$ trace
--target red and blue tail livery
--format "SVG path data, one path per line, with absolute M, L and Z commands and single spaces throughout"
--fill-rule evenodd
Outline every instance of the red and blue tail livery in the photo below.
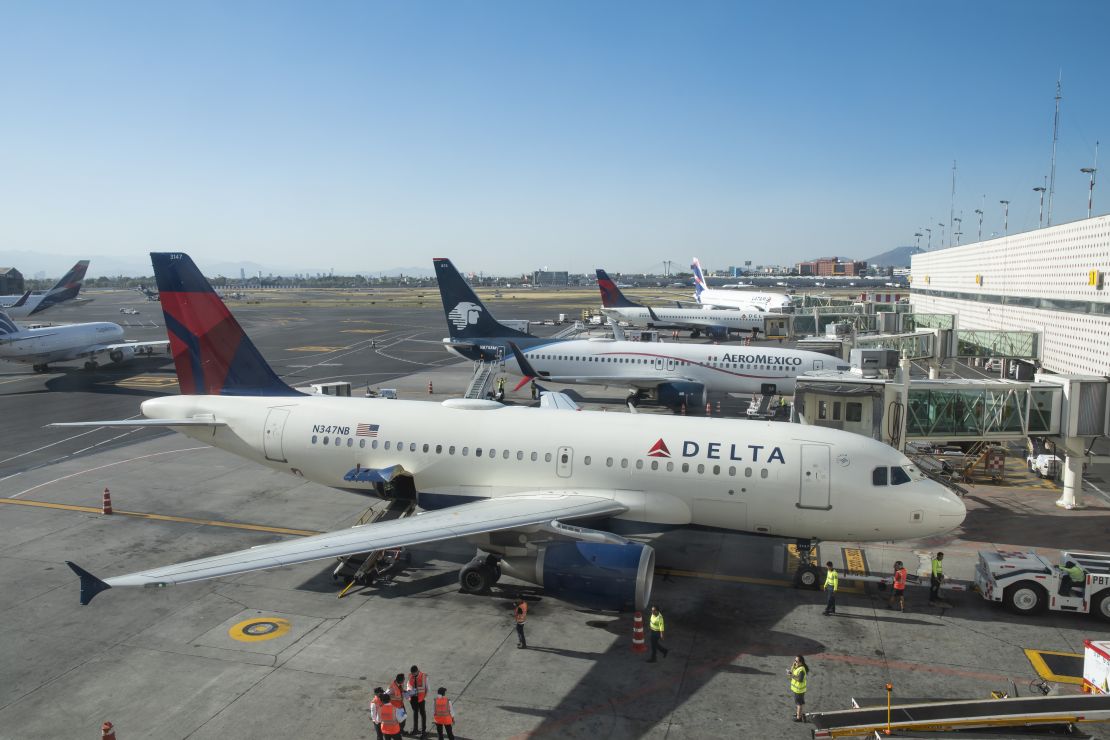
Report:
M 619 287 L 607 274 L 605 270 L 601 269 L 597 269 L 596 274 L 601 295 L 603 307 L 608 308 L 643 308 L 642 304 L 636 303 L 626 298 L 621 291 Z
M 193 395 L 288 396 L 299 394 L 284 383 L 269 366 L 189 256 L 183 253 L 150 253 L 181 393 Z

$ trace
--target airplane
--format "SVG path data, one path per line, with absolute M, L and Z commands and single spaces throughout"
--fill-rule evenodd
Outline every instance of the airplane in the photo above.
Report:
M 0 305 L 8 314 L 10 318 L 25 318 L 43 311 L 53 306 L 76 299 L 81 289 L 89 263 L 88 259 L 77 262 L 48 292 L 36 295 L 25 294 L 21 296 L 0 296 Z
M 562 383 L 578 383 L 629 388 L 629 402 L 634 405 L 646 400 L 678 410 L 685 406 L 691 413 L 704 408 L 711 394 L 792 394 L 799 374 L 813 370 L 851 368 L 837 358 L 816 352 L 781 348 L 727 347 L 715 345 L 635 342 L 604 338 L 578 339 L 537 338 L 503 325 L 495 319 L 448 259 L 436 258 L 434 262 L 450 337 L 443 339 L 447 350 L 473 361 L 504 361 L 509 372 L 525 374 L 507 344 L 512 341 L 544 380 Z
M 653 308 L 631 301 L 620 291 L 620 285 L 611 280 L 604 269 L 597 269 L 596 273 L 603 306 L 602 311 L 606 316 L 638 326 L 647 328 L 666 327 L 691 328 L 691 337 L 697 338 L 702 332 L 715 339 L 727 339 L 729 333 L 748 333 L 754 338 L 764 330 L 766 319 L 775 315 L 757 311 L 741 311 L 733 309 L 693 308 Z
M 144 285 L 140 284 L 135 290 L 141 293 L 145 296 L 148 301 L 155 302 L 159 302 L 159 297 L 158 293 L 150 290 Z
M 152 253 L 181 394 L 148 399 L 141 404 L 142 419 L 59 423 L 54 426 L 164 427 L 270 468 L 331 487 L 378 497 L 413 497 L 423 513 L 101 579 L 72 562 L 66 562 L 80 580 L 80 603 L 87 604 L 104 589 L 129 586 L 162 587 L 389 548 L 463 538 L 477 546 L 479 554 L 459 571 L 464 592 L 484 592 L 505 573 L 542 586 L 550 596 L 599 609 L 641 608 L 650 602 L 654 564 L 652 545 L 620 535 L 621 530 L 645 538 L 678 527 L 702 527 L 798 540 L 805 553 L 818 540 L 880 541 L 923 538 L 947 532 L 961 523 L 967 512 L 960 498 L 919 471 L 903 453 L 864 436 L 827 428 L 723 419 L 708 423 L 701 419 L 508 406 L 481 399 L 451 399 L 441 402 L 310 396 L 293 391 L 273 371 L 189 257 L 181 253 Z
M 108 322 L 100 322 L 53 326 L 33 329 L 20 329 L 5 312 L 0 310 L 0 359 L 32 365 L 35 372 L 48 372 L 50 363 L 85 358 L 85 370 L 92 370 L 98 367 L 98 358 L 106 355 L 112 363 L 122 363 L 137 355 L 149 355 L 169 344 L 167 340 L 151 342 L 124 341 L 124 329 L 117 324 Z
M 695 257 L 690 265 L 694 275 L 695 287 L 695 301 L 704 307 L 778 312 L 782 313 L 792 311 L 793 303 L 791 296 L 778 293 L 748 292 L 738 292 L 731 290 L 709 288 L 704 276 L 699 260 Z

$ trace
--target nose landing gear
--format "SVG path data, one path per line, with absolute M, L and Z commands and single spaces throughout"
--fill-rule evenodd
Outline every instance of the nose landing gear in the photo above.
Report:
M 795 544 L 798 552 L 799 564 L 794 574 L 793 583 L 796 588 L 820 590 L 821 574 L 819 566 L 813 562 L 813 551 L 816 541 L 799 539 Z

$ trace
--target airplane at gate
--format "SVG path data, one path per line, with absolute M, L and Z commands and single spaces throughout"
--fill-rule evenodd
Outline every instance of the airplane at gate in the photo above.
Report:
M 88 259 L 77 262 L 48 292 L 37 295 L 27 293 L 22 296 L 0 296 L 0 305 L 10 318 L 25 318 L 59 304 L 76 299 L 80 292 L 89 263 Z
M 143 401 L 141 420 L 68 423 L 59 426 L 151 426 L 168 428 L 273 469 L 339 489 L 414 497 L 424 513 L 102 579 L 69 562 L 80 578 L 82 605 L 107 588 L 129 586 L 160 587 L 394 547 L 465 537 L 480 553 L 459 572 L 463 591 L 484 591 L 504 572 L 543 586 L 550 595 L 600 608 L 644 607 L 650 600 L 655 553 L 649 544 L 617 534 L 634 531 L 644 538 L 675 527 L 698 526 L 796 539 L 892 540 L 940 535 L 961 523 L 966 512 L 961 499 L 919 472 L 903 454 L 869 438 L 836 430 L 752 421 L 683 418 L 506 406 L 483 400 L 414 401 L 308 396 L 296 393 L 277 377 L 186 254 L 156 252 L 152 257 L 182 394 Z
M 793 301 L 790 295 L 775 293 L 753 292 L 708 288 L 699 260 L 695 257 L 690 265 L 694 275 L 695 287 L 695 300 L 704 307 L 764 311 L 781 313 L 793 310 Z
M 148 355 L 169 344 L 166 340 L 151 342 L 124 341 L 124 329 L 112 322 L 97 322 L 54 326 L 32 329 L 20 329 L 4 311 L 0 311 L 0 359 L 32 365 L 35 372 L 48 372 L 50 363 L 84 359 L 86 370 L 94 370 L 104 357 L 113 363 L 122 363 L 138 355 Z

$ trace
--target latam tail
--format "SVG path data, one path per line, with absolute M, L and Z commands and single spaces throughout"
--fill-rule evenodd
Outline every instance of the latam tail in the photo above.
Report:
M 695 288 L 695 299 L 701 304 L 701 295 L 708 287 L 698 258 L 694 257 L 692 261 L 691 268 L 694 276 Z
M 495 319 L 467 283 L 448 258 L 435 258 L 433 260 L 444 310 L 446 315 L 450 337 L 454 340 L 468 340 L 482 338 L 502 338 L 529 337 L 525 333 L 502 324 Z
M 30 312 L 31 316 L 55 305 L 71 300 L 76 299 L 82 287 L 89 264 L 89 260 L 81 260 L 72 267 L 42 298 Z
M 610 279 L 605 270 L 597 268 L 596 273 L 603 307 L 608 308 L 643 308 L 642 304 L 636 303 L 626 298 L 614 281 Z
M 181 393 L 191 395 L 288 396 L 300 395 L 281 380 L 270 367 L 189 256 L 183 253 L 150 253 Z

